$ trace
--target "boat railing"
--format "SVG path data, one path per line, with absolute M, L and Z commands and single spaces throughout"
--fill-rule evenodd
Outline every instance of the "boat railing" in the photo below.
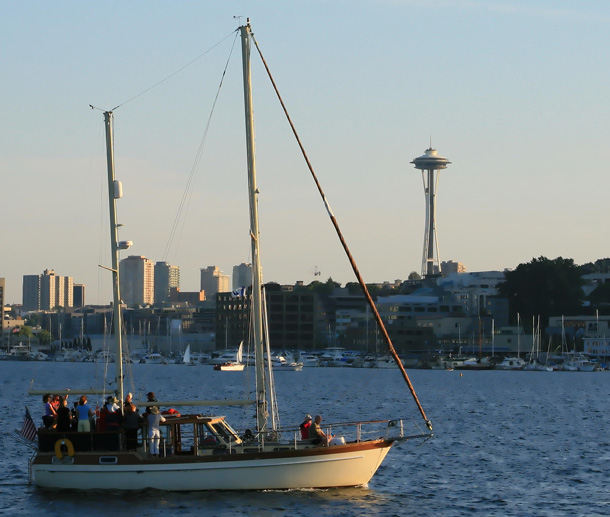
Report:
M 409 419 L 382 420 L 375 420 L 351 422 L 343 422 L 329 423 L 322 426 L 327 436 L 344 437 L 346 442 L 359 442 L 378 439 L 406 440 L 416 438 L 428 438 L 433 435 L 426 430 L 425 432 Z M 279 434 L 291 434 L 296 448 L 298 444 L 306 443 L 308 441 L 300 439 L 300 431 L 298 427 L 285 427 L 278 431 Z M 407 434 L 406 428 L 412 428 L 407 424 L 412 422 L 413 434 Z

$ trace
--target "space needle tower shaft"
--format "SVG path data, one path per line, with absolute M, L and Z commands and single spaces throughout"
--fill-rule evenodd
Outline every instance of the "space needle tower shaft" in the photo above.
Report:
M 441 169 L 445 169 L 451 162 L 447 159 L 438 155 L 436 149 L 428 148 L 422 156 L 414 159 L 411 163 L 414 164 L 415 168 L 421 170 L 424 187 L 424 192 L 426 199 L 426 221 L 425 226 L 421 273 L 423 277 L 429 277 L 434 275 L 440 273 L 440 263 L 438 239 L 436 228 L 436 195 L 438 187 L 438 173 Z

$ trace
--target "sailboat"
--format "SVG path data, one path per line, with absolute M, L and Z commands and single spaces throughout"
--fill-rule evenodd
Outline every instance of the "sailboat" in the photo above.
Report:
M 167 416 L 162 428 L 161 456 L 150 455 L 146 439 L 135 451 L 126 450 L 121 432 L 66 433 L 38 430 L 38 450 L 31 461 L 33 483 L 41 487 L 65 489 L 139 490 L 149 488 L 178 491 L 283 489 L 341 487 L 366 485 L 377 470 L 393 445 L 415 438 L 424 439 L 432 436 L 432 425 L 427 418 L 404 369 L 398 365 L 429 432 L 419 430 L 411 436 L 406 435 L 402 420 L 333 424 L 333 433 L 339 429 L 345 433 L 324 446 L 315 445 L 309 440 L 296 440 L 297 429 L 283 429 L 279 427 L 273 392 L 272 367 L 265 360 L 263 321 L 263 287 L 260 261 L 256 176 L 254 154 L 254 133 L 250 79 L 250 54 L 252 42 L 257 46 L 249 22 L 238 29 L 241 35 L 246 119 L 251 240 L 254 273 L 252 295 L 256 388 L 256 400 L 211 400 L 146 402 L 151 406 L 199 406 L 254 405 L 258 427 L 241 435 L 221 416 L 203 416 L 196 411 L 178 416 Z M 122 357 L 118 251 L 121 247 L 117 233 L 112 127 L 112 112 L 104 112 L 106 129 L 112 258 L 114 309 L 114 329 L 117 359 Z M 340 233 L 332 211 L 324 198 L 327 211 L 347 253 L 354 271 L 395 360 L 399 359 L 371 298 Z M 116 361 L 115 393 L 120 401 L 124 400 L 122 361 Z M 182 436 L 192 436 L 191 447 L 182 448 Z M 89 394 L 103 391 L 72 389 L 70 394 Z M 50 390 L 29 390 L 30 395 L 38 395 Z M 53 393 L 66 394 L 68 390 L 52 390 Z
M 243 360 L 243 340 L 240 344 L 236 353 L 236 357 L 234 361 L 227 361 L 220 364 L 216 364 L 214 367 L 214 370 L 221 371 L 243 371 L 245 367 Z
M 194 357 L 193 356 L 192 357 L 190 344 L 187 344 L 187 346 L 183 355 L 182 362 L 184 364 L 192 366 L 196 365 L 197 363 Z

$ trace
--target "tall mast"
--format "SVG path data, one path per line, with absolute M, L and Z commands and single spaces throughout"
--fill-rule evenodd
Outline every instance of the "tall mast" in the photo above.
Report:
M 251 49 L 251 28 L 248 20 L 247 24 L 240 27 L 242 48 L 244 95 L 248 176 L 251 248 L 253 264 L 252 302 L 253 318 L 253 334 L 255 357 L 256 391 L 257 409 L 257 424 L 259 432 L 267 430 L 268 409 L 267 405 L 264 364 L 262 294 L 262 276 L 260 260 L 258 214 L 258 191 L 256 181 L 255 150 L 254 122 L 252 100 L 250 57 Z
M 120 305 L 121 301 L 120 292 L 118 251 L 119 253 L 118 226 L 116 219 L 116 200 L 122 196 L 120 184 L 115 181 L 114 166 L 112 111 L 104 112 L 106 135 L 107 160 L 108 178 L 108 192 L 110 223 L 110 241 L 112 262 L 113 288 L 113 315 L 115 343 L 116 388 L 121 406 L 124 400 L 123 383 L 123 366 L 122 343 L 122 334 L 121 330 L 122 326 Z

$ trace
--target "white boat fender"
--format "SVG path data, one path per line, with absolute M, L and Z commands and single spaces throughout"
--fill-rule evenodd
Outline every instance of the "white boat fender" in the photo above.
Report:
M 56 441 L 54 448 L 55 454 L 58 459 L 63 459 L 64 453 L 62 450 L 62 446 L 65 446 L 69 457 L 74 457 L 75 453 L 74 447 L 72 443 L 69 439 L 61 439 Z
M 344 445 L 346 444 L 344 437 L 340 436 L 334 436 L 331 440 L 329 444 L 329 446 Z

